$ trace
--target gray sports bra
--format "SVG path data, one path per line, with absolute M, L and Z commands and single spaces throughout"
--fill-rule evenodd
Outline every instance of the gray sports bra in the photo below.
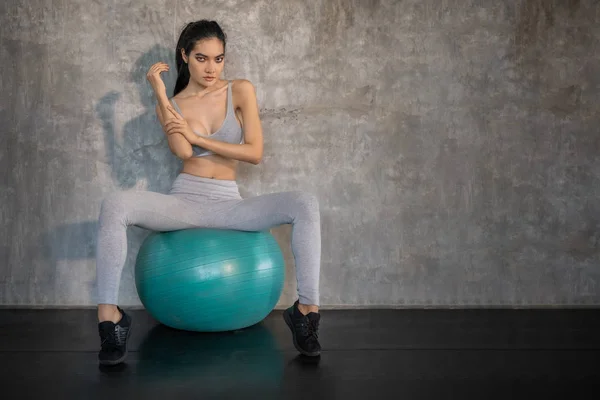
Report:
M 235 116 L 232 99 L 232 95 L 231 82 L 228 82 L 227 97 L 227 107 L 225 119 L 221 127 L 215 132 L 209 135 L 204 135 L 199 133 L 194 130 L 194 133 L 200 136 L 207 137 L 224 142 L 235 144 L 242 144 L 244 139 L 242 130 Z M 193 154 L 194 157 L 201 157 L 213 154 L 215 153 L 211 151 L 192 144 Z M 181 111 L 174 99 L 170 99 L 178 113 L 183 116 Z

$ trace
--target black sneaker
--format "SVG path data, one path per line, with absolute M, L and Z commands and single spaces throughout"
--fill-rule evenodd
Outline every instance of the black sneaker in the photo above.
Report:
M 129 337 L 131 330 L 131 317 L 124 312 L 121 308 L 117 307 L 122 315 L 120 321 L 116 324 L 111 321 L 106 321 L 99 323 L 98 327 L 101 340 L 101 349 L 98 355 L 98 360 L 101 365 L 115 365 L 124 361 L 127 355 L 127 340 Z
M 311 312 L 304 316 L 298 309 L 298 300 L 293 305 L 284 311 L 283 316 L 286 323 L 292 331 L 293 337 L 293 342 L 296 349 L 302 354 L 308 356 L 316 356 L 320 355 L 321 347 L 318 341 L 318 330 L 320 318 L 320 314 L 318 313 Z

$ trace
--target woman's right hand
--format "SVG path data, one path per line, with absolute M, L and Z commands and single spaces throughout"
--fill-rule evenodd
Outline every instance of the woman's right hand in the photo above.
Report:
M 161 62 L 157 62 L 151 66 L 147 73 L 146 77 L 149 82 L 157 94 L 161 91 L 166 92 L 166 87 L 160 75 L 161 72 L 165 72 L 169 70 L 168 64 Z

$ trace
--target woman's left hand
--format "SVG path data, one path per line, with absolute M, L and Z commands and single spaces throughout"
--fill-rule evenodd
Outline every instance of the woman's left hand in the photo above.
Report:
M 165 124 L 165 129 L 168 135 L 178 133 L 182 135 L 187 139 L 190 144 L 195 145 L 200 145 L 201 137 L 195 134 L 187 122 L 173 107 L 169 105 L 167 107 L 171 114 L 171 115 L 167 120 Z

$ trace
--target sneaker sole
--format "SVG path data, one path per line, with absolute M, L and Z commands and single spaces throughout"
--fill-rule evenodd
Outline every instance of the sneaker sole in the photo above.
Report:
M 126 358 L 128 354 L 127 342 L 129 339 L 131 332 L 133 324 L 131 320 L 130 322 L 130 327 L 127 333 L 125 346 L 125 350 L 124 355 L 120 358 L 116 360 L 99 360 L 99 364 L 101 365 L 108 366 L 112 366 L 117 365 L 123 362 Z
M 296 349 L 302 354 L 306 356 L 313 357 L 318 356 L 320 355 L 320 351 L 312 352 L 308 352 L 301 349 L 297 342 L 295 330 L 293 329 L 293 325 L 288 310 L 284 310 L 283 316 L 284 320 L 291 331 L 293 336 L 293 343 Z

